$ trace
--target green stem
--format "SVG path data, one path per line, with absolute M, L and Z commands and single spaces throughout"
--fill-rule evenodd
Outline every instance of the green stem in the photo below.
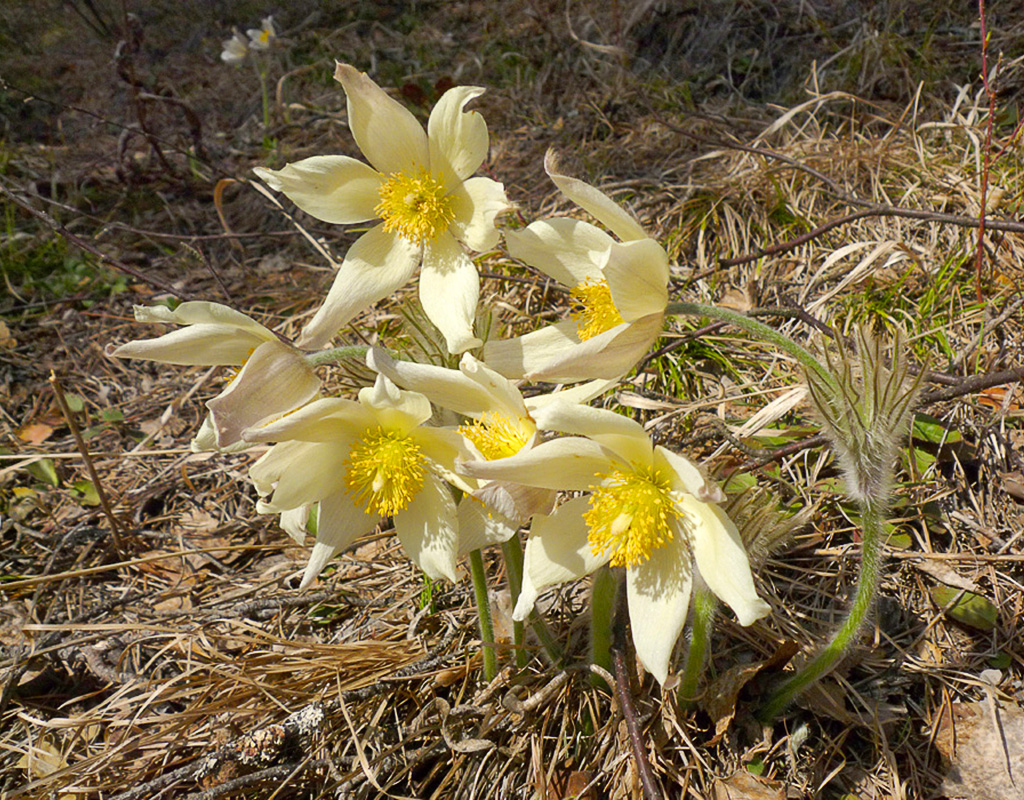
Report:
M 591 663 L 598 665 L 611 673 L 613 669 L 611 649 L 613 641 L 616 598 L 619 580 L 617 575 L 608 567 L 600 567 L 593 575 L 591 602 L 591 630 L 590 649 Z M 605 681 L 593 674 L 592 681 L 597 684 L 604 685 Z
M 807 350 L 788 337 L 768 326 L 743 314 L 721 307 L 697 303 L 681 302 L 670 302 L 666 309 L 666 315 L 671 316 L 675 315 L 702 316 L 718 319 L 742 329 L 790 354 L 806 369 L 812 371 L 830 386 L 835 386 L 835 380 L 832 374 Z
M 353 346 L 345 346 L 309 354 L 305 356 L 308 363 L 313 366 L 317 366 L 330 363 L 335 363 L 348 358 L 364 357 L 369 348 L 364 345 L 355 345 Z
M 522 543 L 517 532 L 511 539 L 501 544 L 504 557 L 509 586 L 512 608 L 515 609 L 521 592 L 524 556 Z M 527 666 L 529 655 L 525 648 L 525 626 L 523 622 L 513 621 L 513 643 L 515 654 L 516 666 L 521 669 Z
M 714 618 L 717 608 L 717 601 L 713 593 L 706 586 L 694 587 L 693 598 L 692 636 L 681 675 L 678 696 L 680 705 L 685 708 L 692 708 L 698 696 L 697 688 L 709 651 Z
M 262 109 L 264 132 L 270 128 L 269 106 L 269 97 L 266 76 L 266 68 L 262 59 L 254 52 L 250 51 L 253 57 L 251 59 L 259 81 L 261 90 Z
M 798 695 L 833 669 L 856 639 L 868 618 L 880 581 L 885 539 L 884 508 L 881 504 L 866 501 L 861 503 L 863 545 L 861 570 L 850 612 L 827 646 L 799 671 L 771 692 L 757 713 L 757 717 L 764 722 L 770 721 L 783 711 Z
M 497 675 L 497 655 L 495 649 L 495 639 L 489 602 L 487 581 L 481 551 L 477 549 L 469 553 L 469 558 L 480 631 L 482 642 L 482 650 L 485 680 L 492 681 Z

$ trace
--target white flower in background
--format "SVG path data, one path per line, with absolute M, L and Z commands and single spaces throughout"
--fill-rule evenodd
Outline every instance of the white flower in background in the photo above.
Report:
M 663 248 L 643 231 L 638 222 L 605 194 L 582 181 L 559 174 L 552 151 L 545 157 L 545 169 L 561 191 L 618 237 L 618 241 L 595 225 L 575 219 L 557 218 L 532 223 L 523 230 L 505 232 L 509 253 L 570 288 L 570 297 L 577 307 L 570 319 L 513 339 L 487 342 L 483 360 L 494 369 L 511 378 L 558 382 L 620 378 L 640 360 L 663 331 L 669 273 L 668 258 Z
M 273 24 L 273 20 L 272 16 L 266 16 L 261 23 L 261 28 L 247 30 L 249 41 L 249 47 L 255 50 L 266 50 L 270 48 L 276 38 L 276 31 Z
M 221 56 L 222 61 L 229 64 L 236 65 L 242 63 L 248 55 L 249 44 L 246 38 L 240 32 L 235 31 L 232 38 L 224 41 Z
M 478 485 L 453 474 L 454 460 L 478 458 L 471 445 L 456 431 L 423 425 L 433 414 L 428 400 L 420 393 L 401 391 L 381 375 L 372 388 L 361 389 L 357 401 L 335 398 L 320 399 L 261 428 L 249 428 L 244 435 L 248 441 L 278 442 L 250 468 L 250 477 L 263 499 L 258 508 L 263 513 L 282 513 L 282 526 L 295 524 L 313 503 L 319 503 L 317 538 L 300 587 L 307 588 L 333 556 L 376 525 L 382 517 L 392 517 L 396 532 L 409 557 L 431 578 L 445 577 L 456 582 L 456 560 L 460 552 L 458 517 L 449 482 L 468 493 Z M 288 530 L 298 540 L 300 531 Z
M 513 618 L 522 621 L 529 615 L 540 592 L 553 585 L 582 577 L 605 564 L 625 567 L 631 628 L 638 659 L 662 684 L 666 680 L 672 651 L 686 620 L 693 581 L 701 580 L 734 611 L 742 625 L 749 625 L 771 610 L 756 594 L 746 552 L 736 527 L 717 504 L 725 495 L 689 461 L 653 443 L 639 424 L 614 412 L 577 405 L 553 403 L 533 413 L 539 428 L 575 435 L 542 443 L 529 451 L 498 461 L 471 461 L 459 466 L 466 474 L 489 480 L 510 480 L 550 489 L 590 492 L 586 495 L 566 501 L 551 514 L 535 516 L 526 550 L 522 591 Z
M 461 244 L 475 251 L 486 251 L 498 243 L 495 216 L 509 206 L 501 183 L 482 177 L 469 177 L 480 167 L 490 145 L 483 116 L 463 107 L 485 89 L 469 86 L 448 89 L 431 112 L 426 133 L 411 112 L 389 96 L 366 75 L 347 65 L 338 63 L 335 76 L 346 92 L 349 123 L 354 139 L 371 165 L 346 156 L 314 156 L 275 170 L 256 168 L 255 173 L 315 218 L 334 224 L 351 224 L 381 219 L 350 247 L 323 305 L 303 331 L 299 346 L 321 348 L 356 315 L 407 283 L 422 263 L 418 292 L 426 315 L 445 337 L 449 352 L 460 353 L 481 344 L 472 332 L 479 292 L 479 275 Z
M 538 443 L 538 430 L 530 413 L 550 402 L 586 402 L 610 388 L 610 382 L 597 381 L 556 393 L 524 398 L 514 384 L 469 354 L 463 354 L 458 370 L 392 359 L 382 348 L 374 347 L 367 352 L 367 365 L 402 388 L 422 393 L 436 406 L 470 419 L 458 428 L 486 460 L 506 458 L 533 447 Z M 509 539 L 519 526 L 527 523 L 533 514 L 551 511 L 556 492 L 506 481 L 495 481 L 487 484 L 460 502 L 460 514 L 483 513 L 484 520 L 460 522 L 460 536 L 467 551 Z M 485 511 L 484 504 L 498 514 Z
M 243 366 L 240 371 L 220 394 L 206 403 L 210 411 L 192 444 L 194 450 L 229 450 L 247 446 L 240 437 L 244 429 L 280 416 L 316 397 L 321 383 L 299 350 L 280 341 L 272 331 L 238 311 L 217 303 L 192 301 L 182 303 L 173 311 L 165 306 L 134 306 L 135 320 L 146 323 L 176 324 L 184 326 L 154 339 L 136 340 L 116 347 L 108 345 L 107 356 L 144 359 L 168 364 L 214 366 Z

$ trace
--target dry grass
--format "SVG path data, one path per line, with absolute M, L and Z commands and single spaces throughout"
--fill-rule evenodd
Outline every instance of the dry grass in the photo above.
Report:
M 983 302 L 975 294 L 976 230 L 936 221 L 881 216 L 858 219 L 787 251 L 724 268 L 719 262 L 786 241 L 865 202 L 976 217 L 988 102 L 977 80 L 978 41 L 954 4 L 877 4 L 864 23 L 842 17 L 843 4 L 743 2 L 676 13 L 655 4 L 581 4 L 531 3 L 363 4 L 314 18 L 301 3 L 277 21 L 288 39 L 273 130 L 261 130 L 256 79 L 215 59 L 230 25 L 255 24 L 261 11 L 241 4 L 220 24 L 201 3 L 188 15 L 153 4 L 133 68 L 147 91 L 184 99 L 200 118 L 207 159 L 181 155 L 193 142 L 181 108 L 154 100 L 146 123 L 162 144 L 163 162 L 141 135 L 116 128 L 136 119 L 129 86 L 108 70 L 116 39 L 90 33 L 72 2 L 50 23 L 0 11 L 0 35 L 26 34 L 3 58 L 11 83 L 59 103 L 42 110 L 11 89 L 0 108 L 23 107 L 0 138 L 0 179 L 121 262 L 202 298 L 229 302 L 291 335 L 316 306 L 331 277 L 326 262 L 266 198 L 240 183 L 224 187 L 223 215 L 238 239 L 223 238 L 211 191 L 217 180 L 314 153 L 354 153 L 328 58 L 347 58 L 414 100 L 445 78 L 490 87 L 479 103 L 493 133 L 489 170 L 506 184 L 526 220 L 568 210 L 540 169 L 544 150 L 557 147 L 569 168 L 628 204 L 676 258 L 675 295 L 747 309 L 795 304 L 840 332 L 857 322 L 908 329 L 914 362 L 955 378 L 1021 366 L 1022 236 L 989 233 Z M 586 590 L 569 586 L 555 596 L 545 617 L 567 647 L 564 666 L 548 665 L 532 643 L 529 669 L 513 670 L 506 629 L 498 646 L 505 670 L 488 686 L 481 677 L 471 593 L 463 585 L 426 585 L 385 530 L 343 555 L 310 593 L 295 590 L 307 553 L 257 513 L 245 475 L 252 456 L 192 455 L 185 446 L 225 374 L 106 360 L 103 346 L 139 335 L 128 308 L 161 297 L 142 281 L 103 270 L 11 204 L 0 246 L 5 285 L 0 334 L 0 559 L 1 793 L 6 798 L 452 797 L 637 798 L 641 791 L 618 701 L 592 684 L 585 663 Z M 996 663 L 1004 671 L 1003 700 L 1018 694 L 1024 674 L 1021 644 L 1022 402 L 1019 383 L 932 404 L 899 473 L 890 561 L 873 626 L 839 670 L 774 726 L 760 727 L 749 714 L 788 652 L 809 653 L 827 637 L 857 576 L 858 532 L 827 449 L 802 449 L 758 467 L 705 419 L 711 414 L 751 446 L 777 448 L 817 432 L 792 363 L 726 328 L 692 339 L 697 322 L 678 319 L 662 343 L 671 345 L 615 394 L 662 441 L 708 461 L 722 476 L 751 476 L 790 510 L 810 509 L 811 523 L 765 561 L 757 579 L 775 614 L 747 630 L 720 618 L 704 704 L 690 712 L 639 673 L 634 688 L 651 766 L 670 797 L 714 797 L 718 781 L 753 770 L 789 797 L 937 797 L 945 768 L 934 738 L 953 702 L 983 697 L 977 674 Z M 534 275 L 496 252 L 483 258 L 485 304 L 500 322 L 527 328 L 560 297 Z M 127 552 L 115 553 L 106 520 L 86 494 L 84 465 L 46 383 L 51 368 L 83 403 L 77 419 L 122 526 Z M 999 609 L 991 632 L 956 623 L 933 598 L 939 586 L 969 588 Z M 368 313 L 356 326 L 393 344 L 429 352 L 402 313 L 406 296 Z M 992 182 L 1003 191 L 993 219 L 1020 217 L 1020 158 L 1015 147 L 992 166 Z M 1003 61 L 996 82 L 1002 138 L 1021 99 L 1022 61 Z M 295 221 L 338 256 L 356 235 L 300 216 Z M 1019 51 L 1022 29 L 994 15 L 992 53 Z M 359 382 L 358 372 L 334 370 L 329 379 L 340 392 Z M 804 342 L 817 335 L 792 318 L 778 324 Z M 70 55 L 32 71 L 55 41 Z M 505 586 L 500 558 L 487 556 L 494 588 Z M 115 29 L 121 13 L 97 6 Z

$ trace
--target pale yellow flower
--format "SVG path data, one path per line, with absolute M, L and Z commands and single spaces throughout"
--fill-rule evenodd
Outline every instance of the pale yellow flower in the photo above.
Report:
M 450 353 L 459 353 L 482 344 L 472 333 L 479 292 L 479 275 L 463 247 L 484 252 L 497 244 L 496 215 L 509 206 L 501 183 L 482 177 L 471 177 L 485 159 L 489 144 L 486 125 L 480 113 L 463 108 L 484 89 L 465 85 L 447 90 L 431 113 L 426 133 L 410 111 L 388 95 L 367 76 L 348 65 L 338 63 L 335 77 L 345 89 L 350 128 L 369 165 L 347 156 L 314 156 L 276 170 L 258 168 L 254 171 L 274 189 L 284 192 L 297 206 L 318 219 L 339 225 L 381 220 L 351 246 L 320 309 L 304 330 L 299 345 L 310 348 L 322 347 L 353 317 L 408 282 L 421 264 L 419 295 L 425 314 L 444 336 Z

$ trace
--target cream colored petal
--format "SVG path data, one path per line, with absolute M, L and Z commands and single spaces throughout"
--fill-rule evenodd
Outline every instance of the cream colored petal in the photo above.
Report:
M 337 492 L 321 500 L 319 510 L 316 543 L 313 548 L 300 585 L 300 591 L 308 588 L 326 565 L 336 554 L 348 546 L 360 535 L 371 529 L 377 523 L 377 518 L 366 514 L 362 509 L 354 506 L 348 495 L 343 492 Z
M 628 322 L 650 315 L 664 313 L 668 300 L 667 288 L 669 273 L 667 254 L 658 243 L 649 238 L 638 241 L 614 245 L 609 254 L 608 261 L 604 269 L 604 276 L 608 281 L 614 303 L 622 318 Z
M 190 443 L 190 449 L 192 453 L 209 452 L 214 451 L 226 454 L 231 454 L 245 451 L 255 446 L 252 442 L 238 441 L 220 449 L 216 443 L 216 431 L 209 412 L 201 424 L 200 428 Z
M 481 114 L 475 111 L 464 112 L 464 107 L 472 99 L 484 93 L 485 89 L 473 86 L 458 86 L 447 90 L 434 107 L 429 118 L 427 132 L 429 143 L 431 172 L 435 174 L 444 173 L 446 186 L 450 189 L 476 172 L 486 156 L 489 144 L 486 124 Z
M 605 473 L 618 462 L 610 461 L 611 454 L 599 444 L 588 439 L 576 437 L 568 437 L 545 442 L 508 458 L 486 461 L 469 461 L 458 466 L 459 471 L 469 476 L 486 480 L 497 480 L 554 490 L 583 491 L 595 485 L 598 475 Z
M 421 261 L 422 247 L 392 233 L 385 232 L 380 224 L 361 236 L 350 248 L 337 274 L 324 303 L 303 330 L 298 345 L 307 349 L 317 349 L 327 344 L 342 326 L 376 302 L 392 293 L 409 281 Z
M 480 346 L 482 342 L 472 334 L 479 294 L 480 282 L 476 267 L 455 239 L 449 233 L 444 233 L 425 246 L 419 286 L 419 297 L 425 313 L 445 338 L 449 352 L 455 354 Z
M 627 569 L 627 596 L 632 634 L 638 660 L 663 684 L 667 678 L 669 665 L 676 642 L 686 622 L 692 586 L 692 568 L 691 557 L 684 538 L 676 534 L 668 544 L 654 552 L 649 560 Z
M 515 258 L 538 269 L 570 289 L 588 280 L 600 280 L 612 246 L 616 243 L 609 235 L 590 223 L 568 218 L 556 218 L 534 222 L 521 231 L 504 231 L 509 254 Z
M 289 440 L 312 442 L 332 442 L 345 438 L 349 439 L 361 435 L 361 431 L 375 422 L 374 412 L 353 401 L 342 398 L 331 397 L 315 400 L 285 416 L 271 421 L 261 426 L 246 428 L 243 432 L 244 440 L 251 442 L 284 441 Z
M 648 238 L 643 229 L 633 216 L 624 210 L 608 196 L 594 187 L 578 179 L 560 174 L 553 151 L 549 150 L 545 158 L 545 170 L 561 191 L 570 199 L 601 222 L 623 241 L 629 241 Z
M 308 522 L 311 511 L 312 505 L 305 505 L 294 509 L 290 509 L 281 513 L 280 516 L 279 525 L 297 544 L 302 545 L 308 532 Z
M 559 357 L 527 373 L 526 378 L 532 381 L 559 382 L 567 383 L 598 379 L 610 380 L 619 378 L 631 369 L 646 355 L 662 332 L 664 321 L 663 315 L 653 315 L 633 322 L 620 325 L 581 343 L 570 351 L 561 353 Z
M 424 394 L 434 404 L 464 415 L 477 416 L 495 407 L 495 399 L 485 386 L 460 371 L 434 365 L 395 360 L 381 348 L 373 347 L 367 353 L 368 366 L 403 388 Z M 467 354 L 462 359 L 473 358 Z
M 421 426 L 410 431 L 409 435 L 420 447 L 423 454 L 435 468 L 446 473 L 455 471 L 459 461 L 470 461 L 479 459 L 479 454 L 468 440 L 454 429 L 425 426 Z M 473 489 L 477 488 L 474 484 Z
M 269 510 L 280 512 L 316 502 L 340 490 L 346 469 L 345 464 L 349 449 L 346 444 L 297 442 L 289 441 L 275 445 L 250 468 L 249 476 L 261 495 L 271 497 L 265 504 Z
M 596 380 L 571 387 L 561 389 L 555 392 L 530 397 L 525 399 L 526 408 L 531 412 L 553 402 L 586 403 L 618 385 L 618 379 L 611 380 Z
M 521 525 L 527 524 L 534 515 L 551 513 L 558 493 L 553 490 L 500 481 L 491 481 L 473 493 L 475 497 L 504 517 Z
M 136 321 L 148 323 L 173 323 L 183 325 L 205 324 L 218 325 L 251 333 L 256 338 L 266 341 L 275 339 L 273 332 L 243 313 L 223 304 L 205 301 L 187 301 L 182 303 L 173 310 L 163 305 L 153 306 L 134 306 L 133 310 Z
M 242 431 L 280 416 L 312 400 L 317 394 L 321 385 L 318 377 L 300 352 L 291 346 L 275 341 L 264 343 L 257 348 L 238 374 L 218 396 L 207 402 L 216 436 L 216 448 L 222 449 L 242 441 Z
M 521 379 L 527 374 L 537 371 L 570 355 L 580 343 L 577 334 L 578 326 L 575 321 L 570 320 L 544 327 L 523 336 L 510 339 L 488 341 L 484 347 L 484 361 L 492 369 L 512 380 Z
M 684 517 L 679 524 L 689 532 L 691 548 L 702 578 L 711 590 L 735 612 L 741 625 L 747 626 L 770 613 L 771 609 L 756 593 L 747 554 L 735 525 L 720 507 L 712 503 L 704 503 L 689 495 L 683 495 L 677 505 Z
M 457 555 L 461 556 L 478 549 L 504 542 L 510 539 L 518 529 L 518 524 L 486 505 L 482 501 L 471 495 L 467 495 L 462 498 L 458 506 L 458 520 L 459 542 Z
M 549 587 L 587 575 L 608 561 L 609 555 L 594 555 L 588 542 L 589 531 L 583 516 L 589 506 L 588 497 L 579 497 L 565 502 L 550 515 L 536 515 L 525 547 L 523 583 L 520 596 L 513 614 L 515 621 L 523 621 L 528 617 L 540 593 Z
M 457 583 L 456 558 L 458 550 L 458 534 L 456 506 L 450 490 L 445 484 L 432 474 L 428 472 L 422 488 L 405 509 L 394 516 L 395 530 L 408 556 L 432 579 L 443 577 Z
M 359 403 L 374 411 L 378 425 L 404 431 L 409 430 L 430 419 L 433 412 L 428 398 L 417 392 L 402 390 L 383 375 L 378 375 L 372 387 L 365 387 L 358 392 Z
M 490 397 L 490 404 L 480 411 L 498 411 L 514 418 L 527 417 L 527 409 L 522 394 L 516 386 L 504 376 L 467 352 L 460 359 L 459 370 Z M 469 414 L 472 412 L 459 412 Z
M 378 215 L 374 210 L 380 201 L 379 192 L 383 177 L 368 165 L 347 156 L 314 156 L 285 166 L 279 170 L 257 167 L 253 171 L 272 188 L 283 193 L 302 210 L 319 220 L 336 224 L 349 224 L 375 219 Z
M 412 113 L 386 93 L 365 74 L 346 64 L 338 63 L 334 77 L 344 88 L 346 94 L 349 125 L 358 146 L 373 167 L 386 176 L 399 172 L 418 172 L 429 167 L 429 148 L 426 134 Z
M 451 233 L 471 250 L 478 252 L 491 250 L 497 245 L 499 234 L 495 224 L 496 216 L 511 207 L 502 184 L 489 178 L 477 177 L 470 179 L 452 189 L 450 196 L 453 203 L 454 219 L 450 227 Z
M 715 482 L 711 480 L 694 464 L 685 458 L 658 445 L 655 449 L 655 465 L 660 471 L 664 471 L 671 479 L 673 490 L 694 496 L 698 500 L 706 502 L 724 502 L 726 498 L 725 494 Z
M 653 447 L 650 438 L 639 423 L 611 410 L 595 408 L 579 404 L 553 402 L 534 412 L 534 418 L 539 428 L 577 436 L 585 436 L 612 450 L 626 465 L 649 467 L 653 464 Z

